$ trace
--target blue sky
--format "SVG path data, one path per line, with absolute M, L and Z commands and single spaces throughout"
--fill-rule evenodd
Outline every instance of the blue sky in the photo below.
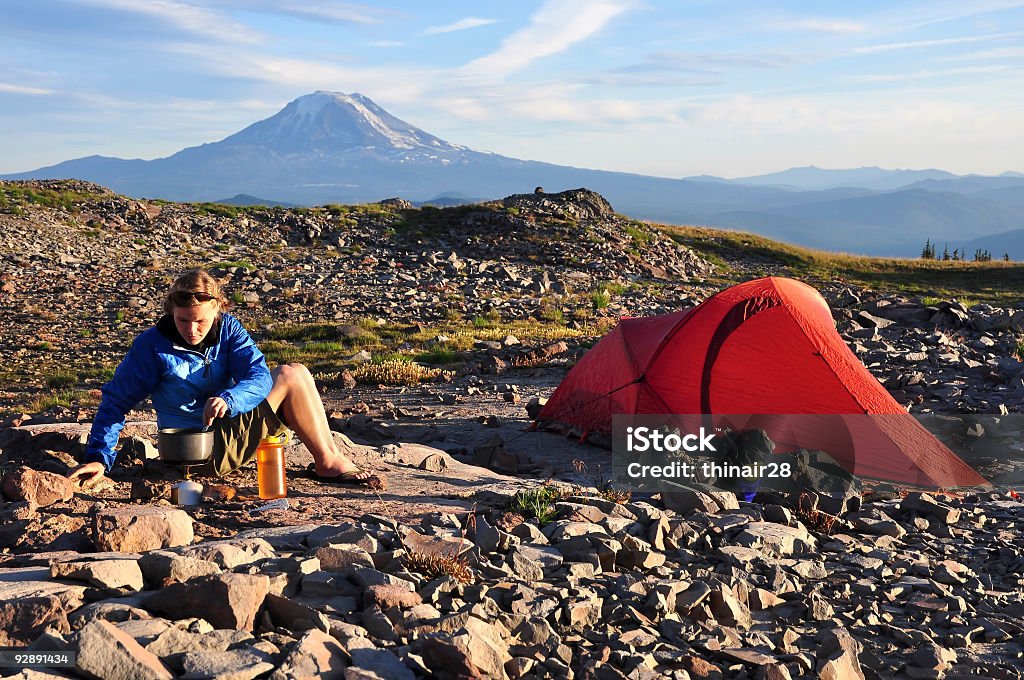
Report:
M 317 90 L 362 93 L 406 121 L 451 142 L 515 157 L 585 167 L 676 177 L 707 173 L 734 178 L 796 166 L 926 168 L 985 174 L 1024 169 L 1024 2 L 994 0 L 899 2 L 797 2 L 626 0 L 553 0 L 505 2 L 400 1 L 367 4 L 321 0 L 5 0 L 0 21 L 0 172 L 22 171 L 90 154 L 150 159 L 221 138 L 277 111 L 293 98 Z

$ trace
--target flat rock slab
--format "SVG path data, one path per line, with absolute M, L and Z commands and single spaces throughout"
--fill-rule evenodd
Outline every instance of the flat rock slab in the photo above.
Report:
M 138 562 L 138 556 L 128 556 L 107 558 L 86 556 L 78 559 L 51 562 L 50 572 L 52 577 L 83 581 L 91 585 L 104 588 L 125 588 L 136 591 L 142 590 L 144 585 L 143 575 Z
M 773 556 L 782 557 L 811 552 L 816 548 L 816 540 L 805 529 L 767 522 L 752 522 L 746 525 L 735 541 L 740 545 L 759 549 Z
M 415 676 L 391 651 L 366 648 L 352 650 L 353 667 L 374 674 L 374 677 L 386 678 L 390 680 L 414 680 Z
M 264 652 L 252 648 L 219 652 L 199 651 L 185 653 L 181 662 L 186 674 L 179 677 L 183 680 L 204 680 L 216 678 L 218 680 L 251 680 L 274 669 L 271 656 Z
M 28 567 L 12 569 L 0 569 L 0 602 L 12 600 L 50 595 L 58 597 L 69 611 L 79 607 L 82 603 L 87 586 L 54 582 L 50 580 L 50 569 L 46 567 Z
M 251 538 L 259 538 L 264 540 L 276 550 L 300 550 L 306 547 L 306 538 L 314 530 L 320 528 L 321 524 L 306 524 L 306 525 L 260 528 L 243 531 L 236 536 L 240 539 Z
M 185 557 L 212 562 L 227 570 L 233 569 L 239 566 L 250 564 L 257 561 L 274 557 L 275 553 L 272 545 L 260 538 L 235 538 L 219 541 L 209 541 L 175 551 Z

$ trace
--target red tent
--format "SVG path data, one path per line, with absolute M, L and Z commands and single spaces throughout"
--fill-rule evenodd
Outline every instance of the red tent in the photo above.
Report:
M 610 435 L 613 414 L 857 414 L 820 419 L 759 417 L 727 421 L 732 428 L 765 427 L 780 451 L 801 448 L 826 451 L 850 472 L 865 477 L 940 487 L 983 485 L 987 482 L 907 413 L 857 359 L 838 334 L 827 303 L 812 287 L 791 279 L 772 277 L 745 282 L 720 292 L 693 309 L 657 317 L 624 319 L 586 354 L 563 380 L 539 415 L 538 421 L 563 423 L 577 429 L 584 437 L 591 433 Z

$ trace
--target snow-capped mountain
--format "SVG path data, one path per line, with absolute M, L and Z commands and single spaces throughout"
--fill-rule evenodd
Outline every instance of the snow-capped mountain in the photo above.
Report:
M 372 149 L 388 155 L 433 156 L 440 154 L 457 154 L 467 151 L 466 147 L 451 144 L 393 116 L 364 95 L 318 91 L 294 100 L 274 116 L 258 122 L 223 140 L 225 146 L 257 146 L 283 153 L 313 152 L 327 154 Z
M 257 196 L 263 201 L 306 205 L 371 202 L 397 196 L 419 202 L 453 194 L 488 200 L 541 187 L 550 192 L 585 186 L 604 195 L 618 211 L 634 217 L 678 224 L 700 224 L 748 230 L 801 245 L 869 254 L 917 256 L 925 242 L 956 244 L 1018 228 L 1024 221 L 1024 178 L 1013 175 L 997 177 L 960 177 L 939 171 L 891 171 L 875 168 L 848 170 L 795 169 L 771 175 L 730 181 L 712 177 L 673 179 L 586 169 L 516 159 L 474 150 L 440 139 L 396 117 L 363 95 L 320 91 L 297 98 L 275 114 L 217 142 L 187 148 L 168 157 L 147 161 L 90 156 L 2 179 L 77 178 L 93 181 L 130 196 L 191 201 L 215 201 L 238 195 Z

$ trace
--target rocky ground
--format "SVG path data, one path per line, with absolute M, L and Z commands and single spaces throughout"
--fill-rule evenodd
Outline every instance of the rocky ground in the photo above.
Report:
M 79 654 L 76 668 L 46 668 L 57 677 L 636 678 L 1021 678 L 1024 545 L 1016 487 L 1024 471 L 1017 414 L 1024 391 L 1024 366 L 1016 357 L 1024 310 L 909 299 L 819 281 L 844 339 L 900 402 L 941 419 L 941 434 L 999 487 L 936 496 L 868 484 L 865 496 L 821 500 L 822 514 L 790 497 L 760 497 L 752 504 L 711 488 L 619 498 L 601 493 L 609 452 L 530 427 L 526 404 L 548 396 L 600 328 L 621 314 L 656 314 L 700 301 L 724 286 L 722 264 L 735 279 L 786 271 L 780 263 L 744 256 L 715 266 L 645 226 L 618 216 L 592 192 L 515 196 L 493 205 L 417 212 L 403 203 L 312 211 L 232 210 L 130 200 L 81 183 L 3 185 L 59 192 L 65 205 L 25 202 L 0 214 L 0 298 L 14 318 L 0 342 L 6 429 L 0 431 L 0 549 L 0 645 Z M 311 458 L 301 445 L 288 446 L 289 505 L 270 509 L 257 498 L 253 469 L 205 482 L 207 499 L 194 508 L 170 505 L 167 489 L 182 473 L 157 461 L 151 411 L 138 411 L 122 436 L 122 463 L 101 488 L 72 488 L 61 475 L 75 462 L 94 407 L 88 397 L 137 332 L 151 324 L 170 274 L 199 263 L 216 265 L 240 315 L 263 343 L 284 323 L 430 326 L 462 320 L 472 336 L 445 381 L 403 387 L 356 384 L 330 372 L 319 373 L 335 439 L 358 462 L 387 474 L 388 489 L 378 494 L 318 483 L 300 475 Z M 528 319 L 573 330 L 562 337 L 503 338 L 504 323 Z M 31 409 L 29 397 L 74 388 L 70 401 Z M 443 342 L 427 330 L 400 349 L 413 352 Z M 539 518 L 514 497 L 544 499 Z M 9 666 L 0 675 L 47 676 Z

